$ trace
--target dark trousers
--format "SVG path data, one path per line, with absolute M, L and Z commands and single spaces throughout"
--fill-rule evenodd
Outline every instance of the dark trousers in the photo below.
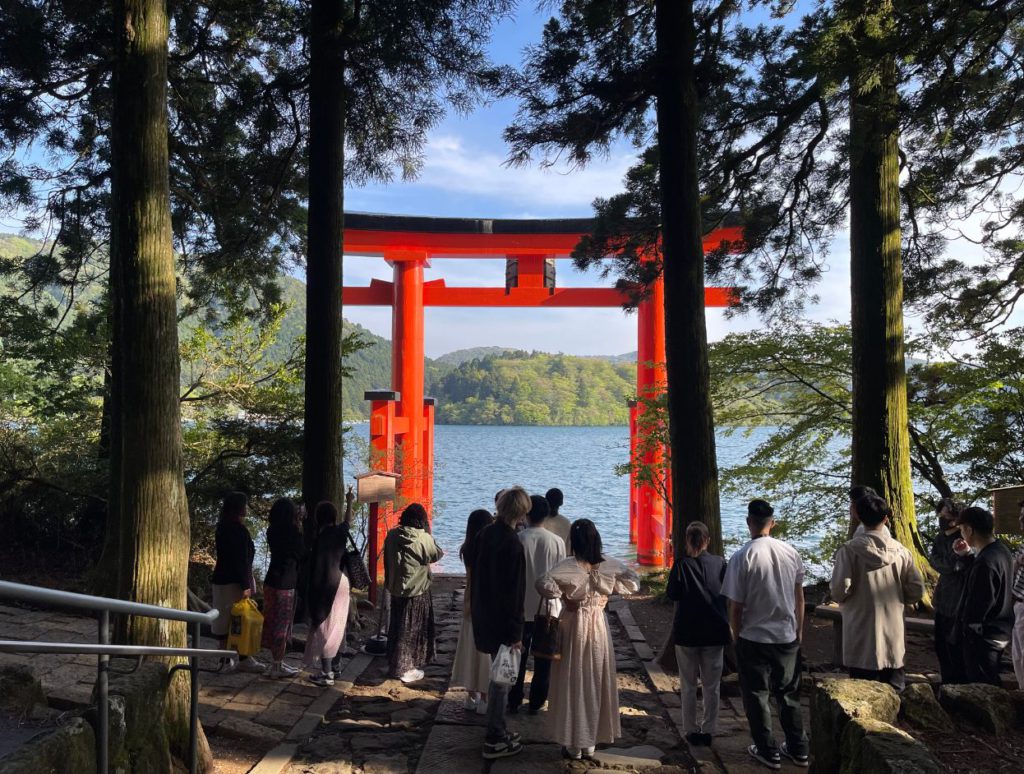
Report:
M 962 640 L 960 650 L 963 660 L 964 681 L 968 683 L 985 683 L 1001 687 L 1000 670 L 1000 661 L 1003 649 L 991 647 L 986 641 L 978 637 L 968 634 Z
M 493 680 L 489 682 L 487 697 L 486 729 L 485 742 L 490 743 L 500 742 L 505 739 L 507 732 L 505 713 L 509 686 L 497 684 Z M 493 663 L 497 655 L 497 648 L 489 653 Z
M 905 672 L 904 668 L 889 668 L 873 670 L 850 667 L 848 670 L 850 678 L 855 679 L 868 680 L 878 682 L 885 683 L 893 687 L 898 693 L 902 693 L 906 687 Z
M 962 650 L 958 644 L 953 644 L 954 639 L 955 621 L 953 617 L 936 612 L 934 616 L 934 640 L 942 684 L 959 684 L 967 682 L 964 670 Z
M 534 711 L 539 710 L 547 700 L 550 682 L 551 659 L 533 658 L 533 674 L 529 696 L 529 708 Z M 522 642 L 523 648 L 517 682 L 509 691 L 508 702 L 509 709 L 513 712 L 517 711 L 522 702 L 524 695 L 524 685 L 528 659 L 532 642 L 533 622 L 528 620 L 524 625 Z
M 745 712 L 754 742 L 762 753 L 778 749 L 773 737 L 771 711 L 769 699 L 773 696 L 776 700 L 788 750 L 795 755 L 806 755 L 810 749 L 804 728 L 800 698 L 801 673 L 802 669 L 799 658 L 800 646 L 798 640 L 788 644 L 771 644 L 759 643 L 739 638 L 736 644 L 739 680 Z

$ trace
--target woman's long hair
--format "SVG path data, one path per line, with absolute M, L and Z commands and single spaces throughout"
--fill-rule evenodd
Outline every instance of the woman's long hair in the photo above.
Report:
M 572 523 L 570 530 L 570 543 L 573 555 L 578 559 L 594 565 L 601 563 L 604 559 L 602 552 L 602 542 L 601 537 L 594 523 L 588 519 L 578 519 Z
M 233 491 L 226 494 L 223 501 L 220 517 L 218 523 L 224 523 L 230 521 L 241 521 L 245 514 L 248 499 L 245 493 L 238 491 Z
M 296 520 L 298 510 L 295 504 L 288 498 L 279 498 L 273 504 L 269 512 L 267 534 L 268 543 L 272 541 L 279 535 L 286 535 L 293 531 L 298 531 Z
M 318 532 L 328 526 L 336 524 L 338 520 L 338 509 L 331 501 L 322 501 L 316 506 L 315 513 L 315 521 Z
M 465 540 L 460 548 L 459 554 L 460 558 L 468 568 L 471 568 L 475 561 L 477 537 L 482 530 L 493 522 L 493 518 L 490 512 L 484 509 L 478 509 L 471 512 L 467 521 Z

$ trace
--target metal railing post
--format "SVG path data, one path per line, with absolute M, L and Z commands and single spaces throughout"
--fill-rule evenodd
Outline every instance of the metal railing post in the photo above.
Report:
M 98 658 L 97 679 L 98 713 L 97 765 L 99 774 L 108 774 L 109 768 L 109 664 L 110 656 L 102 653 Z M 101 610 L 98 617 L 99 623 L 99 645 L 110 645 L 109 611 Z
M 192 655 L 189 660 L 190 666 L 190 690 L 191 694 L 190 707 L 189 767 L 190 774 L 198 774 L 199 701 L 199 661 L 197 655 Z M 197 621 L 190 624 L 191 638 L 190 646 L 195 649 L 200 648 L 200 623 Z

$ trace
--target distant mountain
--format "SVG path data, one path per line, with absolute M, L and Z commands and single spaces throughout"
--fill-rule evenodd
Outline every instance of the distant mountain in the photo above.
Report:
M 493 346 L 489 347 L 485 346 L 455 350 L 440 356 L 433 361 L 436 363 L 457 367 L 465 363 L 476 359 L 480 359 L 491 356 L 503 355 L 517 350 L 510 348 Z

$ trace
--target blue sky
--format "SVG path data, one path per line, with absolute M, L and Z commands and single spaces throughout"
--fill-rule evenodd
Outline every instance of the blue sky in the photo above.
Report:
M 350 211 L 478 217 L 544 217 L 591 216 L 593 198 L 619 192 L 623 174 L 635 158 L 635 150 L 626 142 L 612 149 L 607 158 L 597 159 L 581 171 L 562 168 L 541 169 L 536 165 L 515 169 L 504 166 L 507 150 L 501 134 L 515 113 L 515 101 L 505 100 L 478 109 L 468 116 L 451 115 L 432 132 L 422 172 L 417 180 L 346 189 L 346 209 Z M 480 346 L 501 346 L 580 354 L 617 354 L 636 350 L 636 319 L 617 310 L 504 310 L 435 308 L 426 310 L 425 345 L 427 355 L 434 357 L 455 349 Z M 538 41 L 547 15 L 536 14 L 533 3 L 521 3 L 515 18 L 499 24 L 491 48 L 492 59 L 518 66 L 523 47 Z M 848 250 L 844 233 L 834 243 L 830 269 L 818 290 L 821 300 L 809 313 L 817 319 L 849 319 Z M 438 259 L 426 273 L 428 279 L 444 277 L 449 285 L 502 285 L 504 264 L 494 260 Z M 390 270 L 381 259 L 350 256 L 345 261 L 345 285 L 366 285 L 372 277 L 390 280 Z M 347 307 L 345 316 L 390 339 L 390 308 Z M 759 321 L 751 316 L 727 320 L 722 310 L 708 310 L 709 335 L 715 340 L 731 332 L 759 327 Z M 567 260 L 558 262 L 558 284 L 562 286 L 607 285 L 595 274 L 578 273 Z

